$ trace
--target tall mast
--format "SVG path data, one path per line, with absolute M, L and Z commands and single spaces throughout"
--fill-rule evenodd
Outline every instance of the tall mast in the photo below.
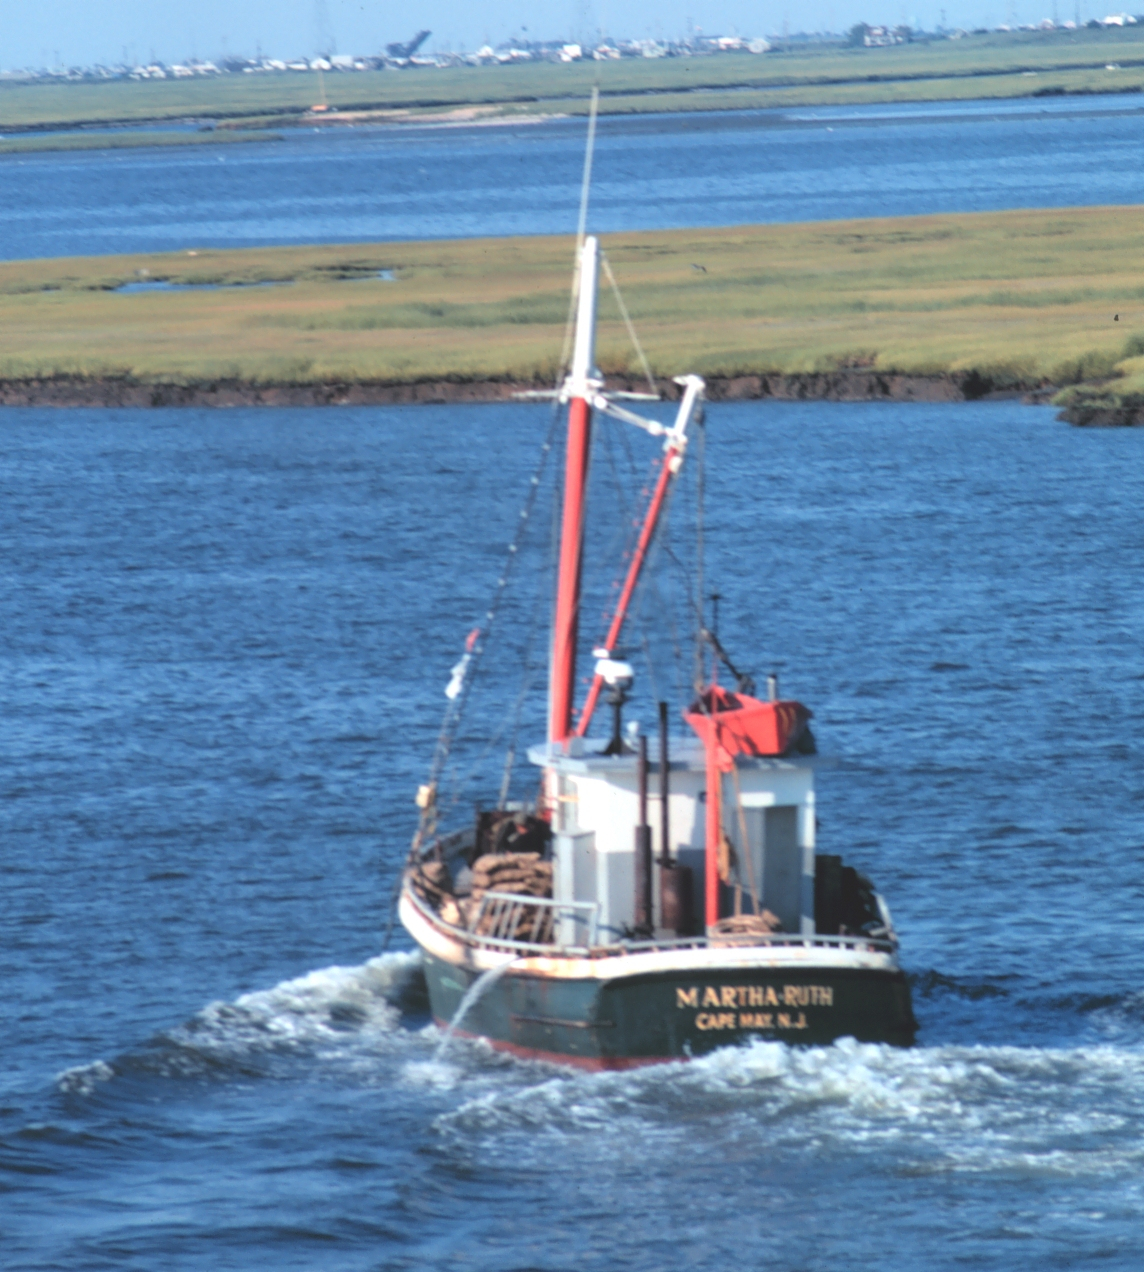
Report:
M 629 607 L 646 561 L 664 506 L 670 484 L 680 471 L 687 442 L 686 431 L 699 404 L 705 384 L 699 376 L 690 375 L 674 378 L 684 390 L 674 427 L 660 430 L 666 437 L 664 458 L 622 589 L 604 643 L 610 656 L 614 656 Z M 575 731 L 578 736 L 585 736 L 603 685 L 603 677 L 597 672 L 590 688 Z M 620 418 L 624 418 L 648 428 L 650 424 L 609 403 L 604 409 Z
M 581 248 L 576 333 L 571 371 L 562 394 L 570 402 L 566 455 L 563 512 L 550 676 L 549 711 L 549 742 L 563 745 L 571 735 L 582 567 L 584 520 L 591 435 L 591 398 L 601 386 L 595 371 L 594 356 L 598 270 L 598 239 L 589 235 Z

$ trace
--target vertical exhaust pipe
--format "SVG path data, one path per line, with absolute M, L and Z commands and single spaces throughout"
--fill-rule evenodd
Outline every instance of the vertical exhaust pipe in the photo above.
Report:
M 639 738 L 638 771 L 639 803 L 639 822 L 635 829 L 635 898 L 634 927 L 637 935 L 651 937 L 655 929 L 652 908 L 652 836 L 648 818 L 648 764 L 647 737 L 642 733 Z
M 658 705 L 659 711 L 659 740 L 660 744 L 659 767 L 659 779 L 661 810 L 661 847 L 660 864 L 668 867 L 671 863 L 669 806 L 668 703 L 662 700 Z
M 669 805 L 670 768 L 668 726 L 668 703 L 659 702 L 659 733 L 660 749 L 659 764 L 661 815 L 660 896 L 662 927 L 679 937 L 690 936 L 693 931 L 692 900 L 692 873 L 690 867 L 679 864 L 672 856 L 671 847 Z

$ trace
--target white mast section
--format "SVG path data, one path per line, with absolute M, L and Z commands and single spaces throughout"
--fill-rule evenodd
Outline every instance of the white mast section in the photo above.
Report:
M 585 238 L 581 253 L 579 267 L 579 290 L 572 366 L 561 395 L 564 400 L 579 398 L 588 400 L 603 386 L 595 367 L 595 346 L 599 256 L 599 243 L 596 236 L 592 235 Z

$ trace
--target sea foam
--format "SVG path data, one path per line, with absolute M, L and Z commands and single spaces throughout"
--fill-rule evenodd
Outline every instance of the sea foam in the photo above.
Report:
M 182 1024 L 109 1062 L 101 1060 L 66 1070 L 56 1077 L 56 1087 L 64 1093 L 87 1095 L 112 1078 L 128 1074 L 157 1074 L 168 1077 L 225 1076 L 228 1072 L 257 1070 L 259 1060 L 273 1055 L 304 1052 L 347 1058 L 354 1052 L 383 1050 L 386 1039 L 413 1036 L 400 1028 L 402 1005 L 420 977 L 420 955 L 395 951 L 377 957 L 357 966 L 330 966 L 281 983 L 269 989 L 247 993 L 230 1002 L 213 1002 Z
M 907 1050 L 842 1040 L 830 1047 L 800 1049 L 766 1041 L 722 1050 L 690 1063 L 603 1074 L 549 1073 L 527 1086 L 484 1091 L 434 1120 L 442 1140 L 496 1159 L 522 1156 L 540 1170 L 552 1158 L 555 1141 L 566 1152 L 604 1137 L 620 1148 L 626 1141 L 660 1142 L 663 1153 L 722 1153 L 730 1141 L 751 1152 L 784 1149 L 858 1153 L 890 1149 L 909 1174 L 1007 1170 L 1023 1174 L 1074 1175 L 1138 1169 L 1144 1160 L 1144 1053 L 1104 1046 L 1071 1050 L 1009 1047 L 919 1047 Z

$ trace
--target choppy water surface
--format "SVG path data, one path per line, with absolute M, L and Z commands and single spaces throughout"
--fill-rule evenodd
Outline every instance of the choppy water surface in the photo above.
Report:
M 6 1269 L 565 1269 L 1137 1266 L 1144 1194 L 1144 1024 L 1141 857 L 1144 597 L 1139 582 L 1144 433 L 1071 431 L 1042 408 L 998 403 L 955 406 L 718 404 L 709 411 L 710 575 L 724 594 L 720 633 L 738 658 L 813 706 L 822 751 L 838 760 L 819 775 L 820 841 L 869 870 L 893 904 L 922 1026 L 918 1048 L 753 1046 L 670 1069 L 588 1076 L 508 1060 L 455 1040 L 441 1058 L 407 942 L 379 955 L 389 896 L 457 647 L 488 595 L 547 416 L 544 408 L 508 406 L 232 413 L 7 411 L 0 434 L 0 533 L 5 551 L 0 809 L 5 1065 L 0 1077 L 0 1261 Z M 517 672 L 486 668 L 487 701 L 515 692 Z
M 556 120 L 536 125 L 287 130 L 285 140 L 227 146 L 0 156 L 0 259 L 279 244 L 573 232 L 578 201 L 585 121 Z M 600 232 L 1016 208 L 1140 203 L 1144 200 L 1143 109 L 1134 96 L 874 106 L 601 119 L 593 189 L 593 227 Z

